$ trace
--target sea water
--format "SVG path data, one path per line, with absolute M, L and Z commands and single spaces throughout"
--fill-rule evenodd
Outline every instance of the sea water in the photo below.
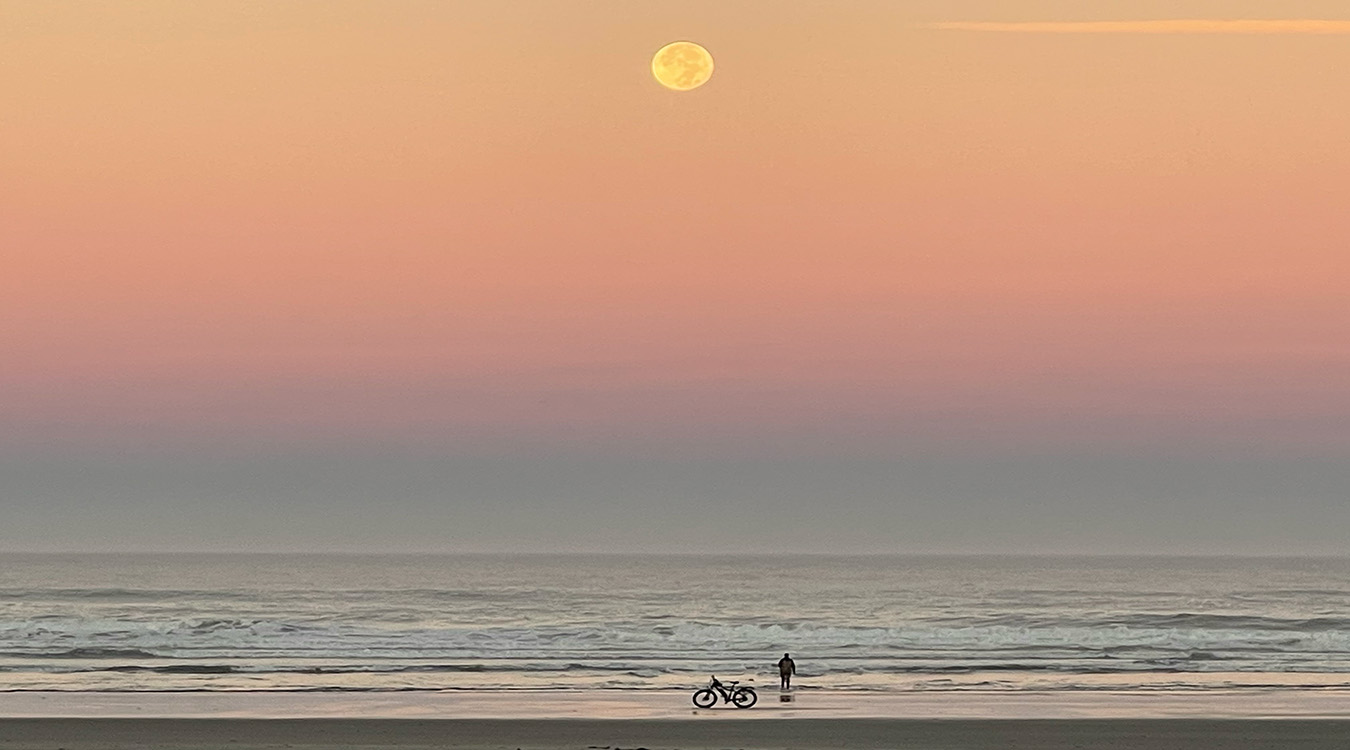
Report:
M 776 660 L 789 651 L 799 666 L 799 688 L 887 692 L 965 690 L 1200 690 L 1279 686 L 1350 687 L 1350 559 L 928 557 L 160 555 L 7 555 L 0 555 L 0 691 L 372 691 L 493 689 L 638 690 L 696 686 L 710 675 L 776 686 Z

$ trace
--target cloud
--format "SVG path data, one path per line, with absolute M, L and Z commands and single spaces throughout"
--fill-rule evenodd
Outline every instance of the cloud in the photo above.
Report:
M 1108 21 L 993 22 L 977 21 L 955 21 L 924 24 L 923 28 L 938 30 L 959 31 L 1063 34 L 1322 34 L 1350 34 L 1350 20 L 1296 19 L 1248 19 L 1234 20 L 1212 19 L 1171 19 L 1166 20 Z

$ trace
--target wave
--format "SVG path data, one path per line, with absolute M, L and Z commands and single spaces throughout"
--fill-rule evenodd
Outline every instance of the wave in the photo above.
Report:
M 0 657 L 12 657 L 46 659 L 110 659 L 141 658 L 169 658 L 160 654 L 140 649 L 128 648 L 77 647 L 58 651 L 14 651 L 0 652 Z
M 817 649 L 912 649 L 943 642 L 962 647 L 992 645 L 1040 647 L 1052 642 L 1093 647 L 1129 644 L 1155 635 L 1128 631 L 1163 631 L 1181 637 L 1206 636 L 1207 631 L 1244 631 L 1224 638 L 1238 646 L 1245 637 L 1280 634 L 1284 640 L 1302 635 L 1350 633 L 1350 617 L 1325 616 L 1298 618 L 1192 612 L 1049 617 L 1008 614 L 978 617 L 921 618 L 884 625 L 852 625 L 812 622 L 784 623 L 698 620 L 653 622 L 647 619 L 539 625 L 438 624 L 439 611 L 415 613 L 384 610 L 364 618 L 349 615 L 272 618 L 216 615 L 154 620 L 127 617 L 94 620 L 43 614 L 20 620 L 0 621 L 0 649 L 10 640 L 15 645 L 40 639 L 157 639 L 156 648 L 194 648 L 218 645 L 299 647 L 352 645 L 363 648 L 434 650 L 438 647 L 479 649 L 510 648 L 545 649 L 576 647 L 590 649 L 600 644 L 634 652 L 723 649 L 752 652 L 782 644 L 802 643 Z M 1278 645 L 1277 641 L 1265 639 L 1261 646 Z
M 0 588 L 0 600 L 10 600 L 29 601 L 35 599 L 58 601 L 74 600 L 79 601 L 140 601 L 157 602 L 188 599 L 197 600 L 245 600 L 256 598 L 253 594 L 243 591 L 214 590 L 162 589 L 111 588 Z
M 1030 616 L 1023 614 L 1004 614 L 976 617 L 959 617 L 955 616 L 926 618 L 925 623 L 950 627 L 1028 629 L 1032 630 L 1062 628 L 1114 628 L 1220 630 L 1266 630 L 1286 632 L 1316 632 L 1337 631 L 1350 629 L 1350 618 L 1334 617 L 1284 618 L 1256 615 L 1247 615 L 1179 612 L 1175 613 L 1144 613 L 1094 617 L 1054 616 Z
M 1104 627 L 1121 626 L 1130 627 L 1208 630 L 1259 630 L 1289 632 L 1317 632 L 1350 630 L 1350 618 L 1332 617 L 1297 618 L 1283 618 L 1254 615 L 1237 615 L 1202 613 L 1175 613 L 1171 614 L 1139 614 L 1120 616 L 1089 621 L 1083 624 L 1089 627 Z
M 716 664 L 679 663 L 660 667 L 618 663 L 524 664 L 435 664 L 269 665 L 238 663 L 161 662 L 152 664 L 120 663 L 103 666 L 80 666 L 36 670 L 44 674 L 95 674 L 99 673 L 185 675 L 300 675 L 321 676 L 368 675 L 375 676 L 457 674 L 554 676 L 565 681 L 575 676 L 603 676 L 651 679 L 663 676 L 700 675 L 711 673 L 752 673 L 763 665 L 726 663 Z M 1234 665 L 1223 662 L 1222 656 L 1200 652 L 1159 659 L 1064 662 L 1055 660 L 1004 661 L 971 659 L 929 663 L 873 663 L 853 666 L 826 664 L 802 676 L 835 679 L 851 676 L 922 675 L 962 675 L 988 673 L 1050 674 L 1055 675 L 1164 674 L 1217 672 L 1248 673 L 1292 672 L 1338 674 L 1344 672 L 1344 665 L 1321 669 L 1308 665 L 1272 669 L 1270 665 Z M 0 674 L 35 674 L 31 665 L 0 666 Z
M 169 664 L 171 665 L 151 666 L 127 665 L 111 667 L 99 670 L 86 670 L 90 671 L 100 671 L 124 673 L 132 673 L 143 672 L 161 674 L 203 674 L 237 674 L 245 671 L 235 666 L 215 664 Z
M 1179 675 L 1176 680 L 1102 683 L 1069 681 L 1051 682 L 1004 680 L 956 680 L 942 679 L 888 686 L 858 684 L 804 685 L 795 687 L 794 691 L 865 694 L 948 693 L 991 692 L 1016 693 L 1024 691 L 1078 693 L 1106 692 L 1157 693 L 1202 693 L 1215 690 L 1227 692 L 1239 690 L 1324 692 L 1333 695 L 1343 694 L 1350 682 L 1263 680 L 1260 675 L 1253 675 L 1253 679 L 1212 683 L 1188 681 Z M 450 685 L 391 685 L 369 686 L 335 685 L 291 685 L 285 686 L 186 684 L 147 686 L 127 685 L 90 688 L 52 685 L 26 686 L 0 686 L 0 694 L 44 693 L 163 694 L 193 694 L 266 693 L 289 694 L 325 693 L 377 694 L 390 693 L 476 693 L 482 691 L 536 693 L 540 691 L 575 694 L 612 691 L 660 693 L 685 690 L 699 682 L 679 686 L 643 684 L 560 684 L 523 686 L 500 684 L 488 686 Z

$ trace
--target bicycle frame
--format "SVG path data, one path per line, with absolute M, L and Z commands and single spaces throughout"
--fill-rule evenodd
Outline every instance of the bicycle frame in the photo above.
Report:
M 708 687 L 717 691 L 725 702 L 730 703 L 732 694 L 737 688 L 739 681 L 732 681 L 729 685 L 725 685 L 714 677 Z

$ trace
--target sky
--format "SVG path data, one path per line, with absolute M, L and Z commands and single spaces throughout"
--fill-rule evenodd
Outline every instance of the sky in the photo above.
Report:
M 1342 0 L 918 0 L 628 1 L 8 0 L 0 15 L 0 550 L 477 551 L 928 553 L 1350 554 L 1350 51 L 1350 11 Z M 662 89 L 649 72 L 653 52 L 682 38 L 702 43 L 717 60 L 712 80 L 690 93 Z

